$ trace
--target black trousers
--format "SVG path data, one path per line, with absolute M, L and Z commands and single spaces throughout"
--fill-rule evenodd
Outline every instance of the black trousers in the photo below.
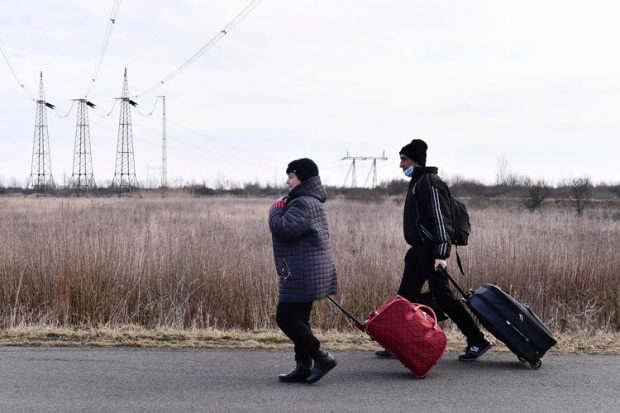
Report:
M 310 315 L 312 310 L 313 302 L 279 302 L 277 306 L 276 317 L 277 324 L 284 334 L 292 340 L 294 344 L 295 360 L 299 362 L 305 361 L 309 361 L 312 355 L 318 353 L 320 346 L 320 342 L 313 334 L 309 324 Z
M 443 272 L 435 272 L 434 267 L 435 258 L 433 249 L 411 247 L 405 257 L 405 266 L 403 276 L 398 294 L 412 302 L 418 302 L 424 282 L 428 281 L 430 291 L 433 295 L 439 306 L 457 326 L 467 339 L 468 345 L 476 345 L 482 342 L 484 336 L 462 303 L 454 294 L 450 288 L 449 281 Z

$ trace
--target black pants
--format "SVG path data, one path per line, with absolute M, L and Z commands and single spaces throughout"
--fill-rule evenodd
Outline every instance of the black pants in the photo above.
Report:
M 429 282 L 429 289 L 440 307 L 457 326 L 466 337 L 469 345 L 479 345 L 484 338 L 482 333 L 462 303 L 450 289 L 449 281 L 443 272 L 435 272 L 434 267 L 435 256 L 432 249 L 413 248 L 409 249 L 405 257 L 405 268 L 398 294 L 412 302 L 418 302 L 421 290 L 425 281 Z
M 320 346 L 320 342 L 312 333 L 309 323 L 313 302 L 305 302 L 301 303 L 293 302 L 279 302 L 277 307 L 276 320 L 279 327 L 284 333 L 288 337 L 294 342 L 295 361 L 308 361 L 312 355 L 318 353 Z

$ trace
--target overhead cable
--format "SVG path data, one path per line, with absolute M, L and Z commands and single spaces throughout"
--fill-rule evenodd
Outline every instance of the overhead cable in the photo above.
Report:
M 193 143 L 177 137 L 173 135 L 172 137 L 168 137 L 169 142 L 175 142 L 182 143 L 183 145 L 195 149 L 193 150 L 187 151 L 173 144 L 168 147 L 168 150 L 174 152 L 180 152 L 186 155 L 196 156 L 202 158 L 205 156 L 209 156 L 214 157 L 218 160 L 234 161 L 241 165 L 252 165 L 264 168 L 273 168 L 275 163 L 268 163 L 257 161 L 255 156 L 237 156 L 232 153 L 224 153 Z M 197 154 L 196 150 L 202 151 L 204 154 Z
M 114 0 L 114 4 L 108 23 L 104 37 L 95 66 L 93 72 L 89 81 L 89 85 L 84 97 L 87 98 L 93 87 L 95 83 L 106 53 L 109 42 L 117 17 L 121 2 L 121 0 Z
M 235 161 L 245 165 L 249 164 L 265 168 L 272 168 L 275 162 L 270 160 L 268 164 L 255 158 L 259 158 L 253 152 L 251 156 L 247 156 L 237 153 L 240 151 L 226 152 L 218 151 L 211 147 L 208 148 L 199 144 L 194 143 L 184 139 L 180 138 L 174 134 L 167 136 L 168 141 L 172 143 L 182 144 L 178 145 L 173 144 L 168 147 L 168 150 L 186 155 L 198 157 L 202 159 L 206 156 L 213 157 L 218 160 L 222 160 Z M 139 127 L 147 129 L 153 132 L 159 132 L 159 131 L 140 122 L 135 122 Z M 221 142 L 221 141 L 206 135 L 198 131 L 186 128 L 197 135 Z M 158 145 L 157 143 L 137 138 L 137 140 L 148 143 L 153 146 Z
M 262 156 L 253 151 L 236 146 L 222 140 L 206 134 L 202 132 L 196 130 L 192 128 L 181 124 L 167 117 L 167 121 L 195 134 L 202 136 L 210 140 L 212 140 L 230 148 L 235 150 L 237 152 L 245 152 L 251 155 L 252 158 L 261 158 L 266 161 L 272 162 L 277 164 L 279 162 L 267 157 Z
M 174 71 L 152 86 L 135 95 L 135 97 L 146 94 L 157 88 L 162 86 L 186 69 L 227 34 L 239 23 L 253 10 L 255 9 L 262 0 L 253 0 L 221 30 L 195 53 Z
M 61 119 L 66 118 L 69 116 L 74 106 L 75 102 L 76 101 L 72 101 L 71 105 L 69 109 L 65 115 L 59 115 L 53 112 L 52 113 L 54 116 Z
M 28 96 L 31 100 L 35 100 L 34 96 L 30 93 L 18 76 L 16 71 L 10 60 L 8 53 L 7 53 L 1 40 L 0 41 L 0 51 L 3 55 L 4 59 L 8 66 L 13 76 L 17 83 L 21 88 Z
M 140 116 L 144 117 L 148 117 L 152 116 L 157 106 L 157 104 L 159 100 L 162 96 L 157 96 L 155 99 L 153 106 L 150 112 L 148 113 L 144 113 L 140 111 L 137 109 L 135 109 L 135 112 L 139 114 Z
M 100 117 L 105 118 L 110 116 L 114 110 L 117 104 L 118 100 L 116 98 L 112 107 L 107 113 L 102 114 L 95 111 L 95 115 L 96 114 Z

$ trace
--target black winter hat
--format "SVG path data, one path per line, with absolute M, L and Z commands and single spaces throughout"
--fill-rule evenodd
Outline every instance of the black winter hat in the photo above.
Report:
M 295 173 L 299 180 L 302 182 L 312 177 L 320 175 L 319 174 L 318 168 L 315 162 L 308 158 L 301 158 L 303 159 L 298 159 L 291 162 L 289 164 L 286 171 L 287 174 L 291 173 Z
M 404 146 L 398 154 L 403 154 L 413 161 L 418 163 L 423 166 L 427 165 L 426 164 L 426 160 L 427 154 L 426 152 L 428 148 L 427 144 L 423 140 L 417 139 L 413 139 L 410 143 Z

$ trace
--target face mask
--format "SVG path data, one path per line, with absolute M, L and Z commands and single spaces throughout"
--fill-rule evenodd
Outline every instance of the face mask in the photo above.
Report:
M 414 171 L 414 166 L 410 166 L 410 167 L 403 171 L 404 175 L 408 177 L 411 177 L 413 175 Z

